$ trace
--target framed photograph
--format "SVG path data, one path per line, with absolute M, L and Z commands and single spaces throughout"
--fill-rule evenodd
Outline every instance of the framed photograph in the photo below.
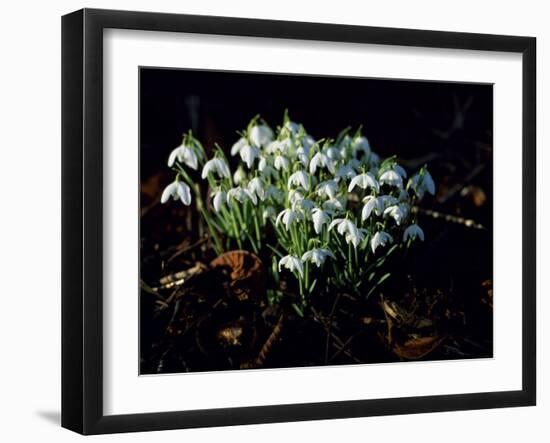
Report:
M 62 147 L 63 199 L 62 426 L 83 434 L 92 434 L 536 405 L 535 265 L 536 249 L 535 110 L 535 38 L 230 18 L 84 9 L 62 17 Z

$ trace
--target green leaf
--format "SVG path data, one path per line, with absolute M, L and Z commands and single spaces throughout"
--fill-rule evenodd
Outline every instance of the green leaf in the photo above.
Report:
M 298 314 L 300 317 L 304 317 L 304 314 L 302 310 L 296 303 L 292 303 L 292 305 L 291 305 Z

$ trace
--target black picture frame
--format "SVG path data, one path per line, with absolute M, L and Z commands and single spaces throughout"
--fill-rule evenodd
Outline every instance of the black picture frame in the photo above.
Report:
M 536 38 L 387 28 L 155 13 L 84 9 L 63 16 L 62 21 L 62 426 L 83 434 L 94 434 L 325 419 L 536 405 L 536 88 Z M 103 230 L 102 224 L 103 124 L 103 30 L 108 28 L 307 40 L 508 52 L 521 54 L 523 70 L 522 125 L 523 246 L 522 271 L 522 390 L 512 391 L 327 402 L 121 415 L 103 415 L 103 302 L 102 298 Z

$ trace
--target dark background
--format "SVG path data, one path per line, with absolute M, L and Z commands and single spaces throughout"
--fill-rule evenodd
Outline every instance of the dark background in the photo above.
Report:
M 492 143 L 492 85 L 370 79 L 342 77 L 325 77 L 210 71 L 193 71 L 174 69 L 140 68 L 140 88 L 142 179 L 164 166 L 170 150 L 180 144 L 182 134 L 191 128 L 197 137 L 209 147 L 216 141 L 228 149 L 239 137 L 235 131 L 244 129 L 254 115 L 259 114 L 274 128 L 282 122 L 284 110 L 288 109 L 292 120 L 303 124 L 308 132 L 316 138 L 335 137 L 343 128 L 350 126 L 354 129 L 361 125 L 374 150 L 383 157 L 396 154 L 404 158 L 416 158 L 434 152 L 452 161 L 477 142 Z M 458 122 L 463 124 L 449 137 L 444 137 Z M 457 108 L 466 107 L 462 115 L 457 117 Z

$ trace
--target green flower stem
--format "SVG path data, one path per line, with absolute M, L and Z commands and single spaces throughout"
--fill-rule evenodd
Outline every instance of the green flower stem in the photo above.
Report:
M 234 213 L 233 208 L 230 208 L 230 211 L 229 211 L 233 227 L 234 233 L 239 249 L 242 249 L 242 245 L 240 235 L 240 233 Z

